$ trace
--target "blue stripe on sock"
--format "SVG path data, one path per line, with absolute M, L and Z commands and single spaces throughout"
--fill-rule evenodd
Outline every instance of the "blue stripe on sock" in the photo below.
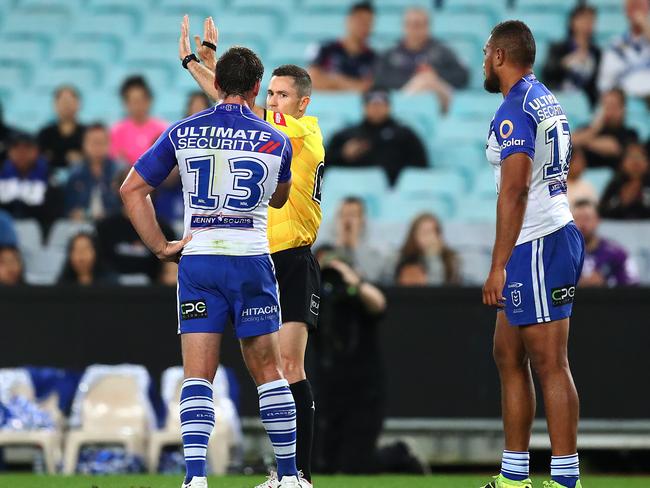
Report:
M 213 386 L 206 380 L 194 378 L 189 378 L 183 382 L 180 401 L 181 409 L 180 415 L 182 439 L 184 449 L 193 450 L 185 456 L 186 466 L 186 484 L 194 477 L 203 477 L 207 475 L 206 456 L 209 436 L 214 426 Z M 197 400 L 204 405 L 183 407 L 183 403 L 187 405 L 191 400 Z M 198 455 L 194 450 L 199 449 Z

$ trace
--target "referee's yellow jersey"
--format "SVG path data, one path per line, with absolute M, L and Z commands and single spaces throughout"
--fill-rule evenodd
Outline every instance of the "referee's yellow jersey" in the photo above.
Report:
M 324 167 L 324 150 L 322 136 L 317 117 L 307 116 L 297 119 L 288 115 L 266 110 L 264 120 L 289 136 L 293 149 L 292 170 L 292 186 L 287 203 L 280 209 L 269 207 L 268 226 L 268 235 L 271 253 L 293 248 L 312 245 L 316 239 L 321 220 L 321 190 Z

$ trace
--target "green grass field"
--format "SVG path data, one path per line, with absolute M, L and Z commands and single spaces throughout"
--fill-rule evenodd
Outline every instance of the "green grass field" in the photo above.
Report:
M 85 476 L 74 476 L 0 475 L 0 488 L 180 488 L 181 478 L 177 476 L 149 475 L 93 477 Z M 319 488 L 477 488 L 490 478 L 476 475 L 423 476 L 421 477 L 393 476 L 360 477 L 319 476 L 314 480 Z M 587 476 L 582 481 L 584 488 L 650 488 L 650 477 Z M 252 488 L 264 479 L 257 476 L 230 476 L 228 477 L 210 477 L 210 488 Z M 541 487 L 544 476 L 533 477 L 535 487 Z

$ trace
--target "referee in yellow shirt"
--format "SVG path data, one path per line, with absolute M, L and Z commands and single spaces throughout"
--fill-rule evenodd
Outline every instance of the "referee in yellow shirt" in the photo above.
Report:
M 302 471 L 301 486 L 311 488 L 311 462 L 314 426 L 314 403 L 312 391 L 304 369 L 304 361 L 309 331 L 316 327 L 320 302 L 320 267 L 311 252 L 311 246 L 316 239 L 321 220 L 321 190 L 324 167 L 324 150 L 322 137 L 317 118 L 305 115 L 310 99 L 312 87 L 311 79 L 306 70 L 295 65 L 283 65 L 273 71 L 267 92 L 267 109 L 252 107 L 254 113 L 289 136 L 293 148 L 292 173 L 293 183 L 288 202 L 280 209 L 269 208 L 268 233 L 271 253 L 280 290 L 281 311 L 283 324 L 279 334 L 283 373 L 289 383 L 296 404 L 297 424 L 297 468 Z M 206 94 L 214 100 L 218 100 L 214 71 L 216 56 L 217 32 L 211 17 L 205 20 L 204 27 L 204 40 L 194 37 L 202 63 L 192 54 L 189 38 L 189 22 L 187 16 L 183 20 L 179 45 L 179 57 Z M 276 488 L 280 483 L 273 475 L 257 488 Z

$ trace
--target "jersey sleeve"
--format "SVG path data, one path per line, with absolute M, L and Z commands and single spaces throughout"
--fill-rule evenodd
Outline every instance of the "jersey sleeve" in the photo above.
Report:
M 135 163 L 134 168 L 140 175 L 150 186 L 155 187 L 159 186 L 167 177 L 177 162 L 175 151 L 173 144 L 169 137 L 170 127 L 162 133 L 156 141 Z
M 278 180 L 279 183 L 285 183 L 291 180 L 291 164 L 293 155 L 293 151 L 292 146 L 288 138 L 285 136 L 285 146 L 282 155 L 282 157 Z
M 505 160 L 509 156 L 516 153 L 524 153 L 534 160 L 535 152 L 535 144 L 537 129 L 537 124 L 533 117 L 523 110 L 520 103 L 503 105 L 497 113 L 494 120 L 494 129 L 500 149 L 501 161 Z

